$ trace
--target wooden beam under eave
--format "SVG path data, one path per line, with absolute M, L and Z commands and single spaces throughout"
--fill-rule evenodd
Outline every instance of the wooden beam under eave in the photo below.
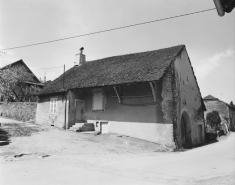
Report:
M 152 82 L 149 82 L 151 88 L 154 101 L 155 103 L 156 101 L 156 96 L 154 88 Z
M 121 99 L 115 86 L 113 86 L 115 92 L 118 98 L 119 103 L 121 103 Z

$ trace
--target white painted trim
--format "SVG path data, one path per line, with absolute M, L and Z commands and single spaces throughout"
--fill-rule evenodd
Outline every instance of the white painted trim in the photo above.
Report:
M 49 111 L 50 109 L 50 114 L 53 115 L 55 115 L 57 113 L 58 105 L 58 96 L 52 96 L 54 97 L 50 97 L 50 107 Z M 56 99 L 56 108 L 55 112 L 51 112 L 51 99 Z

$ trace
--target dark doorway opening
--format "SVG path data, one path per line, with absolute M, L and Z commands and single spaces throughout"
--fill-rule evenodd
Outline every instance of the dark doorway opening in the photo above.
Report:
M 191 132 L 191 123 L 190 118 L 187 112 L 183 112 L 183 113 L 181 117 L 181 131 L 182 147 L 188 148 L 186 147 L 191 147 L 192 143 Z

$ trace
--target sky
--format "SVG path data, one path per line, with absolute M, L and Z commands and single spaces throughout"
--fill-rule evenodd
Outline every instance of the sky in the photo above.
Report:
M 203 97 L 210 94 L 228 103 L 231 101 L 235 102 L 235 10 L 223 17 L 219 17 L 216 10 L 144 25 L 114 31 L 35 46 L 17 49 L 3 50 L 3 49 L 31 44 L 89 33 L 148 21 L 214 8 L 215 8 L 213 0 L 139 0 L 68 0 L 64 1 L 52 0 L 0 0 L 0 67 L 1 67 L 21 59 L 25 62 L 38 78 L 44 78 L 45 75 L 48 80 L 53 80 L 63 73 L 63 64 L 67 70 L 73 66 L 75 59 L 75 54 L 79 53 L 79 48 L 84 47 L 84 52 L 87 61 L 113 56 L 138 52 L 150 51 L 182 44 L 186 45 L 187 50 Z M 51 69 L 41 69 L 43 68 L 53 68 Z

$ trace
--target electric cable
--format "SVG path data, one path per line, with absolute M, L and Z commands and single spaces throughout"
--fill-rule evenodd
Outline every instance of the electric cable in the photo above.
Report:
M 136 26 L 145 25 L 143 24 L 148 24 L 156 22 L 164 21 L 167 20 L 181 17 L 185 16 L 189 16 L 190 15 L 202 13 L 214 10 L 217 8 L 212 8 L 210 9 L 209 9 L 193 12 L 185 14 L 177 15 L 178 16 L 173 16 L 165 18 L 159 19 L 154 20 L 140 23 L 133 24 L 125 26 L 113 28 L 100 31 L 93 32 L 80 35 L 73 36 L 59 39 L 53 40 L 42 42 L 37 43 L 33 44 L 24 45 L 15 47 L 11 47 L 3 49 L 2 50 L 18 49 L 19 48 L 29 47 L 38 45 L 47 44 L 49 43 L 61 41 L 75 38 L 82 37 L 86 36 L 93 35 L 106 32 L 128 28 Z

